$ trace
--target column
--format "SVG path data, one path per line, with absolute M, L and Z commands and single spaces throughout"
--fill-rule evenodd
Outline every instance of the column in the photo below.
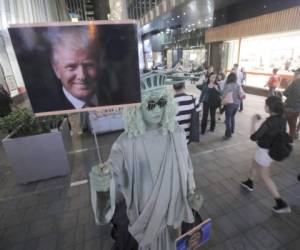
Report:
M 127 11 L 126 4 L 125 0 L 109 0 L 110 12 L 110 20 L 117 20 L 126 19 L 127 17 Z

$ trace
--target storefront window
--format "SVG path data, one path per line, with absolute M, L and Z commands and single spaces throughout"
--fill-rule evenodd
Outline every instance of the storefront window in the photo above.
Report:
M 204 48 L 202 49 L 195 49 L 183 50 L 183 62 L 184 68 L 191 69 L 193 65 L 195 69 L 202 65 L 205 61 L 206 50 Z
M 272 69 L 277 68 L 279 69 L 278 74 L 282 76 L 283 81 L 281 85 L 284 88 L 287 82 L 291 80 L 293 75 L 292 70 L 300 67 L 300 32 L 292 32 L 294 33 L 275 34 L 248 38 L 244 38 L 241 40 L 240 57 L 239 63 L 241 67 L 244 67 L 247 73 L 247 80 L 246 84 L 251 86 L 263 88 L 272 72 Z M 228 56 L 228 61 L 231 59 Z
M 163 61 L 162 63 L 162 53 L 160 52 L 153 52 L 153 60 L 156 66 L 158 66 L 162 65 Z
M 223 51 L 223 58 L 227 58 L 227 63 L 224 65 L 222 62 L 222 68 L 224 68 L 228 70 L 230 70 L 234 67 L 232 66 L 238 62 L 238 52 L 239 40 L 230 40 L 232 41 L 227 41 L 224 43 L 224 47 L 225 49 Z

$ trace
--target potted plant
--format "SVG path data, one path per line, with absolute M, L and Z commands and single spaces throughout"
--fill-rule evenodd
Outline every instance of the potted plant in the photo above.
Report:
M 63 116 L 35 117 L 34 114 L 27 109 L 17 109 L 7 116 L 0 119 L 0 130 L 9 134 L 2 140 L 2 141 L 5 152 L 9 162 L 10 163 L 18 183 L 25 183 L 53 177 L 67 175 L 70 171 L 66 149 L 68 145 L 69 130 L 67 122 Z

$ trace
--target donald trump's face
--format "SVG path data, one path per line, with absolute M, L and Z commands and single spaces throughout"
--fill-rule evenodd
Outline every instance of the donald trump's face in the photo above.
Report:
M 61 47 L 57 47 L 54 53 L 54 59 L 52 65 L 54 70 L 57 77 L 61 82 L 63 87 L 72 95 L 76 98 L 85 101 L 95 94 L 97 82 L 97 64 L 96 60 L 92 54 L 88 49 L 84 49 L 80 48 L 74 50 L 74 48 L 70 49 Z

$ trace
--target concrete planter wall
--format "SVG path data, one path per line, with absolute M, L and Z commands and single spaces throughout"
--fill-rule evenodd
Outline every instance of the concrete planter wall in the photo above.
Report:
M 109 132 L 118 131 L 124 129 L 124 123 L 122 119 L 122 114 L 120 113 L 116 113 L 103 116 L 97 117 L 91 113 L 89 116 L 88 125 L 89 125 L 89 129 L 92 133 L 93 131 L 96 133 L 105 133 Z
M 17 183 L 25 183 L 50 178 L 52 177 L 68 175 L 70 171 L 69 163 L 66 150 L 69 144 L 68 140 L 69 132 L 65 119 L 60 130 L 56 132 L 52 132 L 48 133 L 18 138 L 10 138 L 11 134 L 2 140 L 6 155 L 15 175 Z

